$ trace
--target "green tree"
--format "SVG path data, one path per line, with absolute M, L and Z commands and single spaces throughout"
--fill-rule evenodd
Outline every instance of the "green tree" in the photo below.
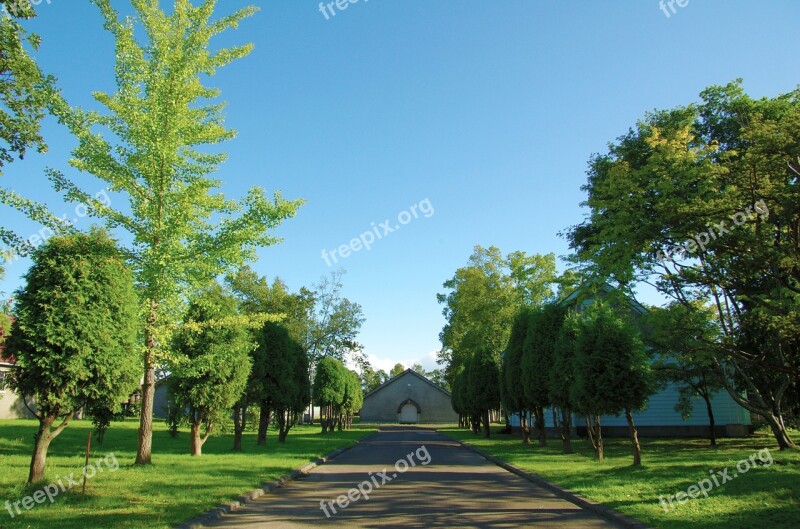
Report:
M 711 397 L 716 393 L 724 390 L 724 383 L 713 359 L 714 352 L 713 345 L 719 342 L 720 332 L 715 324 L 713 310 L 709 307 L 696 306 L 691 310 L 686 310 L 682 303 L 671 303 L 667 308 L 651 308 L 646 318 L 646 326 L 649 330 L 646 336 L 647 344 L 657 356 L 653 369 L 661 385 L 670 385 L 678 389 L 679 397 L 674 409 L 686 420 L 692 415 L 694 398 L 703 398 L 709 421 L 710 445 L 716 446 L 716 429 Z
M 259 425 L 259 444 L 264 444 L 270 417 L 274 414 L 278 422 L 279 430 L 279 442 L 284 442 L 287 435 L 294 422 L 294 416 L 298 407 L 308 402 L 308 395 L 302 396 L 299 392 L 308 390 L 308 360 L 301 345 L 291 337 L 287 329 L 281 324 L 269 322 L 257 334 L 257 347 L 254 353 L 254 369 L 250 381 L 250 390 L 253 395 L 252 402 L 262 406 L 261 417 L 267 419 L 266 425 Z M 298 372 L 301 368 L 305 370 L 301 376 Z
M 545 409 L 552 404 L 549 395 L 549 386 L 550 374 L 553 364 L 553 356 L 558 336 L 565 314 L 564 310 L 558 303 L 549 303 L 535 309 L 530 312 L 523 349 L 523 353 L 521 361 L 521 379 L 526 403 L 535 415 L 540 447 L 546 445 L 546 434 Z
M 288 332 L 288 339 L 301 344 L 305 338 L 312 323 L 311 316 L 313 311 L 314 301 L 312 293 L 304 288 L 297 294 L 290 293 L 287 286 L 279 277 L 270 285 L 266 277 L 262 277 L 246 265 L 226 278 L 227 283 L 239 301 L 241 312 L 255 316 L 262 314 L 282 314 L 281 327 Z M 259 406 L 257 445 L 266 444 L 269 425 L 273 410 L 268 403 L 266 385 L 271 375 L 268 367 L 269 359 L 266 355 L 269 347 L 256 349 L 253 353 L 253 361 L 254 365 L 248 385 L 248 390 L 243 397 L 234 407 L 234 450 L 241 450 L 241 438 L 247 423 L 247 414 L 251 403 Z M 263 341 L 264 327 L 254 331 L 254 339 Z M 281 347 L 289 347 L 280 339 Z M 272 328 L 267 326 L 271 333 Z
M 289 430 L 293 426 L 302 418 L 305 411 L 311 402 L 311 382 L 309 376 L 309 360 L 304 347 L 299 343 L 293 341 L 295 350 L 294 359 L 294 371 L 293 378 L 294 384 L 290 409 L 287 413 L 291 412 L 292 416 L 287 426 L 283 426 L 279 416 L 279 426 L 281 426 L 280 442 L 284 442 Z
M 268 404 L 268 408 L 274 412 L 279 428 L 279 442 L 284 443 L 290 429 L 296 422 L 297 413 L 302 412 L 309 401 L 308 359 L 301 344 L 294 340 L 283 326 L 270 323 L 266 325 L 273 328 L 270 333 L 266 327 L 263 344 L 266 348 L 265 355 L 267 359 L 267 367 L 268 379 L 265 385 L 266 392 L 264 396 Z
M 509 413 L 518 413 L 520 421 L 520 427 L 524 444 L 530 444 L 532 429 L 529 424 L 530 410 L 522 381 L 522 363 L 524 347 L 530 316 L 529 309 L 524 309 L 516 317 L 512 325 L 509 341 L 504 353 L 501 368 L 501 386 L 502 400 Z
M 484 434 L 486 438 L 490 438 L 490 412 L 500 408 L 500 390 L 499 386 L 500 374 L 498 363 L 496 357 L 492 351 L 485 350 L 477 353 L 471 360 L 472 365 L 469 371 L 467 382 L 469 399 L 471 403 L 470 407 L 479 417 L 484 427 Z
M 314 369 L 321 358 L 330 357 L 343 361 L 349 360 L 361 368 L 368 363 L 363 353 L 363 346 L 356 340 L 365 319 L 360 305 L 342 296 L 344 270 L 334 271 L 330 276 L 324 276 L 312 291 L 313 307 L 307 334 L 303 343 L 308 353 L 311 369 L 310 376 L 313 382 L 315 376 Z
M 713 306 L 722 338 L 714 346 L 713 360 L 731 397 L 744 408 L 765 418 L 781 450 L 797 446 L 786 430 L 784 414 L 791 387 L 800 375 L 800 302 L 800 246 L 796 228 L 800 222 L 800 141 L 800 89 L 774 98 L 754 100 L 743 92 L 740 81 L 726 86 L 713 86 L 701 93 L 701 103 L 648 114 L 635 128 L 611 145 L 608 152 L 592 158 L 586 187 L 591 217 L 570 231 L 571 244 L 586 265 L 602 277 L 612 277 L 623 285 L 642 280 L 656 285 L 662 293 L 693 311 L 696 303 Z
M 448 381 L 452 382 L 454 377 L 461 369 L 465 360 L 480 351 L 488 350 L 493 353 L 498 364 L 500 355 L 507 344 L 514 316 L 522 307 L 541 303 L 553 296 L 552 285 L 556 279 L 554 254 L 528 256 L 521 252 L 513 252 L 504 257 L 497 247 L 484 248 L 476 246 L 466 266 L 458 269 L 453 277 L 443 284 L 447 292 L 438 294 L 437 301 L 444 306 L 443 313 L 446 323 L 439 337 L 443 347 L 438 356 L 439 363 L 446 366 Z
M 572 388 L 575 384 L 575 356 L 576 340 L 580 327 L 579 315 L 573 313 L 567 313 L 559 330 L 553 352 L 552 365 L 549 373 L 548 392 L 550 401 L 557 411 L 563 450 L 566 455 L 572 453 L 571 439 L 572 431 L 572 413 L 577 408 L 571 397 Z
M 587 310 L 582 319 L 575 342 L 575 379 L 571 398 L 586 415 L 590 441 L 594 447 L 596 460 L 604 460 L 603 438 L 600 429 L 600 415 L 618 415 L 624 411 L 629 426 L 634 466 L 641 465 L 641 450 L 632 412 L 643 409 L 653 391 L 653 384 L 649 360 L 643 343 L 635 330 L 609 307 L 598 302 Z
M 256 8 L 248 7 L 212 21 L 217 1 L 207 0 L 196 8 L 187 0 L 174 0 L 174 9 L 167 15 L 157 2 L 133 1 L 136 16 L 120 19 L 109 0 L 94 0 L 116 42 L 116 93 L 95 92 L 95 99 L 106 109 L 106 113 L 82 111 L 53 96 L 50 109 L 79 141 L 70 163 L 73 168 L 103 180 L 117 196 L 118 209 L 99 202 L 54 169 L 49 173 L 58 191 L 63 191 L 67 199 L 91 205 L 91 214 L 104 219 L 111 226 L 131 233 L 131 244 L 127 251 L 138 284 L 144 333 L 142 402 L 136 463 L 151 463 L 153 402 L 156 366 L 168 360 L 169 352 L 161 345 L 170 343 L 172 332 L 185 310 L 185 298 L 214 278 L 255 258 L 257 248 L 279 242 L 268 232 L 295 213 L 301 202 L 284 201 L 278 193 L 270 199 L 261 188 L 254 188 L 240 201 L 227 199 L 215 189 L 221 184 L 211 176 L 226 157 L 216 146 L 236 135 L 224 126 L 223 104 L 215 101 L 220 91 L 202 85 L 217 70 L 249 53 L 252 45 L 212 50 L 211 39 L 253 14 Z
M 348 370 L 345 374 L 345 389 L 339 421 L 339 429 L 351 429 L 354 415 L 360 410 L 363 404 L 363 392 L 361 388 L 360 379 L 356 372 Z
M 406 370 L 405 366 L 401 363 L 396 363 L 389 373 L 390 378 L 393 378 L 401 374 Z
M 388 374 L 383 370 L 375 371 L 373 367 L 368 362 L 361 367 L 361 384 L 365 394 L 377 388 L 390 378 Z
M 469 427 L 470 417 L 472 414 L 469 408 L 468 398 L 466 393 L 467 387 L 467 364 L 455 376 L 452 383 L 452 394 L 451 403 L 453 410 L 459 415 L 459 427 L 465 428 Z
M 10 385 L 26 400 L 35 402 L 38 426 L 28 482 L 33 483 L 43 480 L 48 448 L 54 438 L 61 434 L 79 408 L 101 406 L 114 410 L 136 387 L 137 304 L 132 275 L 114 241 L 101 231 L 94 231 L 90 234 L 54 237 L 33 252 L 33 264 L 25 276 L 26 285 L 17 292 L 16 317 L 6 351 L 17 358 L 19 369 L 13 372 Z
M 248 329 L 241 324 L 225 322 L 238 314 L 237 301 L 218 284 L 214 284 L 192 299 L 188 307 L 185 324 L 175 336 L 173 347 L 177 354 L 169 381 L 170 393 L 177 409 L 187 410 L 191 433 L 191 456 L 200 456 L 204 445 L 216 425 L 241 397 L 245 390 L 251 367 L 250 351 L 253 346 Z
M 447 381 L 445 369 L 435 369 L 430 371 L 425 374 L 431 381 L 440 387 L 448 391 L 451 391 L 451 384 Z
M 266 277 L 261 277 L 249 266 L 245 266 L 226 277 L 226 283 L 240 302 L 240 308 L 244 313 L 256 315 L 264 313 L 280 314 L 285 315 L 280 324 L 287 329 L 291 338 L 298 342 L 303 343 L 312 323 L 312 315 L 314 308 L 314 293 L 304 287 L 296 293 L 292 293 L 282 278 L 276 277 L 270 285 Z
M 25 30 L 21 22 L 35 16 L 33 5 L 30 1 L 0 0 L 0 6 L 5 14 L 0 17 L 0 176 L 3 172 L 3 167 L 17 159 L 23 159 L 31 148 L 40 153 L 46 151 L 46 144 L 41 134 L 40 125 L 46 111 L 49 92 L 54 91 L 55 79 L 44 75 L 29 53 L 38 50 L 41 40 L 39 36 Z M 20 197 L 10 190 L 0 187 L 0 204 L 19 204 L 32 219 L 60 228 L 61 224 L 42 206 Z M 0 274 L 3 270 L 3 260 L 17 254 L 27 254 L 33 247 L 7 227 L 0 226 L 0 242 L 9 247 L 0 254 Z
M 314 307 L 306 343 L 310 359 L 315 364 L 321 358 L 328 356 L 335 358 L 341 361 L 350 360 L 362 366 L 365 360 L 362 353 L 363 346 L 356 339 L 365 320 L 361 306 L 342 296 L 343 280 L 344 271 L 332 272 L 330 277 L 324 277 L 314 288 L 313 293 Z
M 319 360 L 315 371 L 316 375 L 313 384 L 313 394 L 315 403 L 321 407 L 321 417 L 322 433 L 332 432 L 340 409 L 344 400 L 346 385 L 346 369 L 340 360 L 330 357 L 325 357 Z
M 0 5 L 8 14 L 0 18 L 0 169 L 17 158 L 22 159 L 31 147 L 41 153 L 47 149 L 40 131 L 40 124 L 45 114 L 47 89 L 51 87 L 54 80 L 44 75 L 26 48 L 37 51 L 41 41 L 38 35 L 27 32 L 19 21 L 34 17 L 35 13 L 30 2 L 10 2 L 3 0 Z

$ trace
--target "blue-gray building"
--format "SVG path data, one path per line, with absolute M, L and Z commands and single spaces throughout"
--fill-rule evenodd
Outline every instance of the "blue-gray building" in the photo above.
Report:
M 691 416 L 685 419 L 674 409 L 679 397 L 678 386 L 670 386 L 652 395 L 645 410 L 634 413 L 634 419 L 639 435 L 643 437 L 674 437 L 709 436 L 709 421 L 705 401 L 699 397 L 695 400 Z M 711 403 L 716 425 L 717 437 L 733 437 L 747 435 L 753 431 L 749 412 L 737 404 L 725 390 L 712 395 Z M 587 294 L 587 290 L 583 285 L 560 303 L 579 311 L 593 302 L 596 297 L 603 297 L 620 293 L 613 287 L 604 282 L 593 294 Z M 629 435 L 627 420 L 622 416 L 601 416 L 601 423 L 604 435 L 613 436 L 625 436 Z M 634 318 L 647 313 L 647 309 L 630 297 L 624 296 Z M 583 435 L 586 429 L 584 417 L 574 414 L 572 423 L 578 434 Z M 547 410 L 545 414 L 546 428 L 554 429 L 552 410 Z M 519 427 L 519 417 L 515 414 L 510 417 L 512 426 Z

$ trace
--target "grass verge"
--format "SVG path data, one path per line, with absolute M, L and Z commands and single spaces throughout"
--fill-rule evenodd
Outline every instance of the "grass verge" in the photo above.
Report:
M 750 529 L 757 527 L 772 529 L 796 529 L 800 521 L 800 451 L 779 452 L 771 437 L 763 433 L 744 439 L 721 439 L 717 448 L 710 447 L 705 439 L 646 439 L 642 441 L 643 467 L 634 468 L 628 439 L 606 439 L 606 460 L 601 463 L 594 461 L 592 453 L 585 440 L 573 440 L 574 455 L 563 455 L 560 440 L 549 440 L 547 447 L 539 447 L 535 442 L 528 446 L 522 445 L 520 437 L 498 434 L 487 440 L 464 430 L 446 428 L 441 431 L 521 468 L 660 529 Z M 703 479 L 712 477 L 712 471 L 720 485 L 714 487 L 706 498 L 690 499 L 681 504 L 673 500 L 674 509 L 662 507 L 658 499 L 683 492 Z M 752 465 L 749 458 L 766 448 L 773 463 Z M 735 465 L 745 459 L 752 468 L 741 473 Z M 724 483 L 718 473 L 727 469 L 731 480 Z
M 104 462 L 101 466 L 106 470 L 88 481 L 86 498 L 81 497 L 80 485 L 58 495 L 51 504 L 47 499 L 17 516 L 13 504 L 43 487 L 25 487 L 37 422 L 27 420 L 6 420 L 0 423 L 0 528 L 7 529 L 105 529 L 166 529 L 204 512 L 247 491 L 252 490 L 340 447 L 347 446 L 371 432 L 372 428 L 356 426 L 351 431 L 320 435 L 318 426 L 301 426 L 291 431 L 284 445 L 277 443 L 277 434 L 270 433 L 267 446 L 257 447 L 255 433 L 247 433 L 243 441 L 244 453 L 231 452 L 232 435 L 225 435 L 209 438 L 199 459 L 188 456 L 190 439 L 187 432 L 181 432 L 176 439 L 170 437 L 163 424 L 155 424 L 153 466 L 134 467 L 138 423 L 132 420 L 111 425 L 102 444 L 93 444 L 92 461 L 112 455 L 119 463 L 119 469 L 112 473 Z M 51 445 L 47 461 L 47 483 L 73 475 L 77 481 L 82 473 L 86 439 L 91 423 L 87 421 L 74 421 Z M 7 501 L 12 505 L 13 519 L 8 509 Z

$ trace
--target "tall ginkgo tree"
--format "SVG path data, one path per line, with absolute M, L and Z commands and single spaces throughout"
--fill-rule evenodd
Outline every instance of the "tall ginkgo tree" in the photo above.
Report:
M 92 0 L 99 8 L 105 21 L 104 28 L 113 34 L 116 44 L 116 93 L 94 92 L 95 99 L 105 108 L 101 113 L 69 107 L 57 94 L 52 96 L 51 111 L 79 140 L 70 163 L 75 169 L 103 180 L 114 195 L 113 206 L 98 202 L 58 171 L 50 170 L 50 177 L 58 191 L 63 191 L 69 200 L 91 204 L 93 215 L 105 220 L 107 226 L 130 234 L 127 252 L 138 284 L 144 328 L 142 404 L 136 463 L 151 463 L 153 402 L 156 366 L 169 359 L 170 330 L 180 319 L 188 293 L 229 270 L 255 258 L 256 248 L 280 242 L 268 232 L 295 214 L 302 201 L 285 201 L 278 192 L 271 198 L 261 188 L 252 188 L 243 200 L 230 200 L 216 190 L 222 183 L 211 176 L 227 157 L 215 146 L 234 137 L 236 132 L 224 127 L 223 104 L 217 101 L 220 91 L 202 84 L 221 67 L 250 54 L 251 45 L 211 50 L 210 42 L 214 36 L 234 27 L 257 10 L 250 6 L 212 21 L 217 0 L 204 0 L 196 7 L 188 0 L 174 0 L 172 11 L 165 13 L 157 0 L 130 0 L 136 16 L 120 19 L 109 0 Z

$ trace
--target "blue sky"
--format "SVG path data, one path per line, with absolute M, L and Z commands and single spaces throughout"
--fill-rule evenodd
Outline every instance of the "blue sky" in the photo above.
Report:
M 218 175 L 227 194 L 240 197 L 253 184 L 307 200 L 298 217 L 277 230 L 286 242 L 260 251 L 256 270 L 271 278 L 279 275 L 294 289 L 314 283 L 332 270 L 321 256 L 389 219 L 393 228 L 399 215 L 427 199 L 434 213 L 419 217 L 339 263 L 347 270 L 344 295 L 361 304 L 367 319 L 360 339 L 377 367 L 419 361 L 431 369 L 443 318 L 435 296 L 444 281 L 465 263 L 474 245 L 498 245 L 505 253 L 517 250 L 565 255 L 569 249 L 557 233 L 583 219 L 581 187 L 589 157 L 631 127 L 646 111 L 694 102 L 703 88 L 741 78 L 752 96 L 773 96 L 796 88 L 800 61 L 795 35 L 800 6 L 797 1 L 692 0 L 667 18 L 656 0 L 576 1 L 360 0 L 326 20 L 315 0 L 254 1 L 223 0 L 218 8 L 220 15 L 253 2 L 262 11 L 216 41 L 218 46 L 254 42 L 254 54 L 220 71 L 211 81 L 227 102 L 227 124 L 240 134 L 224 147 L 230 156 Z M 113 40 L 103 30 L 97 9 L 86 0 L 41 0 L 38 19 L 29 25 L 44 38 L 37 57 L 44 70 L 55 75 L 70 103 L 92 107 L 92 90 L 113 91 Z M 50 152 L 7 167 L 2 184 L 47 202 L 56 213 L 74 217 L 74 205 L 64 205 L 49 189 L 43 170 L 46 165 L 65 170 L 73 140 L 50 121 L 45 128 Z M 23 260 L 10 264 L 0 290 L 13 292 L 29 263 Z M 2 208 L 1 221 L 27 237 L 39 228 Z M 73 175 L 88 192 L 103 186 L 87 175 Z M 124 12 L 129 2 L 112 0 Z M 78 226 L 88 228 L 89 219 L 79 219 Z

